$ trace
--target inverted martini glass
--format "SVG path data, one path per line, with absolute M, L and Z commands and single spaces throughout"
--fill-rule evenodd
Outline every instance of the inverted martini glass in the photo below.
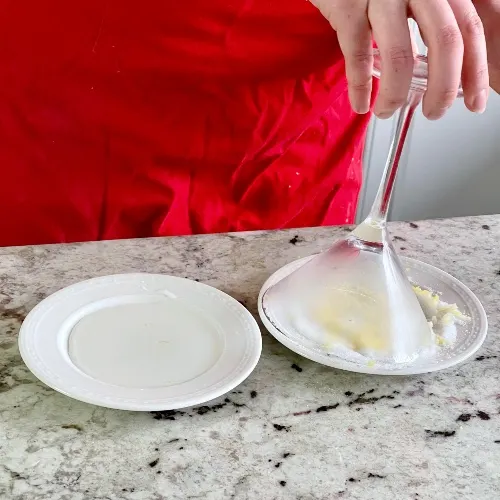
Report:
M 378 192 L 368 217 L 349 234 L 326 251 L 314 257 L 266 290 L 262 297 L 262 309 L 268 321 L 284 335 L 298 339 L 311 349 L 326 352 L 358 362 L 361 358 L 384 364 L 386 367 L 408 365 L 435 346 L 433 333 L 391 241 L 387 227 L 387 216 L 404 145 L 414 113 L 427 89 L 428 65 L 426 56 L 419 55 L 415 58 L 412 82 L 406 103 L 398 112 L 396 124 L 386 164 Z M 374 77 L 380 77 L 382 67 L 381 54 L 374 52 Z

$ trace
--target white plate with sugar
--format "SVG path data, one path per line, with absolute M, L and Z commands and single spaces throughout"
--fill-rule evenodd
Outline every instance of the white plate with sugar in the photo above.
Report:
M 293 351 L 307 358 L 327 366 L 354 372 L 381 375 L 409 375 L 425 373 L 446 369 L 464 361 L 476 353 L 484 341 L 487 333 L 488 325 L 486 314 L 481 303 L 471 290 L 451 275 L 431 265 L 412 259 L 402 257 L 401 261 L 407 274 L 412 282 L 426 289 L 439 291 L 441 300 L 450 304 L 456 304 L 458 309 L 471 320 L 463 324 L 456 324 L 456 338 L 452 345 L 439 347 L 432 356 L 423 356 L 408 364 L 394 364 L 390 366 L 372 361 L 368 363 L 365 358 L 346 355 L 342 355 L 342 350 L 332 351 L 319 342 L 306 339 L 297 331 L 288 330 L 274 320 L 272 311 L 268 311 L 263 301 L 264 294 L 269 288 L 310 260 L 314 256 L 309 256 L 288 264 L 277 271 L 266 281 L 261 289 L 258 300 L 259 315 L 265 327 L 278 341 Z

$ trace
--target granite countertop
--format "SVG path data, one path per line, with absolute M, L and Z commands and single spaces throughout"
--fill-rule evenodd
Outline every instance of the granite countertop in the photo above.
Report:
M 392 233 L 401 254 L 424 260 L 453 274 L 477 293 L 488 314 L 490 325 L 487 341 L 476 357 L 456 368 L 430 375 L 400 378 L 359 375 L 331 369 L 296 356 L 263 331 L 263 355 L 253 375 L 237 390 L 208 406 L 179 412 L 139 413 L 109 410 L 80 403 L 48 389 L 31 375 L 20 359 L 16 340 L 21 321 L 32 307 L 49 294 L 69 284 L 95 276 L 135 271 L 172 274 L 197 279 L 229 293 L 255 313 L 258 290 L 267 277 L 285 263 L 328 247 L 345 229 L 331 228 L 49 246 L 0 249 L 0 498 L 22 500 L 154 500 L 207 499 L 266 500 L 395 499 L 400 500 L 495 499 L 500 489 L 500 339 L 498 323 L 500 316 L 500 215 L 393 225 Z

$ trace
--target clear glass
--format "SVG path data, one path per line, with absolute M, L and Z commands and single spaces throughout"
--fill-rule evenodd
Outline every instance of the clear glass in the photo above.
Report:
M 283 335 L 297 338 L 321 351 L 344 357 L 364 356 L 369 360 L 386 363 L 410 363 L 434 345 L 433 334 L 391 241 L 387 229 L 387 215 L 403 148 L 413 115 L 426 89 L 427 77 L 427 60 L 424 55 L 415 58 L 414 75 L 406 104 L 398 112 L 396 125 L 385 168 L 378 192 L 368 217 L 348 235 L 267 290 L 263 297 L 263 310 L 269 320 Z M 375 53 L 374 77 L 380 77 L 381 63 L 379 54 Z

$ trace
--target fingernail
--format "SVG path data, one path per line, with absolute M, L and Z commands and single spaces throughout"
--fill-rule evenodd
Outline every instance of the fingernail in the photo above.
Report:
M 379 112 L 375 112 L 376 116 L 380 119 L 386 119 L 390 118 L 393 114 L 393 112 L 389 111 L 381 111 Z
M 365 114 L 369 112 L 370 108 L 370 107 L 369 103 L 363 104 L 356 103 L 352 105 L 352 107 L 355 113 L 360 114 Z
M 488 93 L 485 89 L 478 94 L 472 98 L 471 105 L 473 111 L 480 114 L 484 113 L 486 106 L 487 101 Z
M 359 107 L 353 107 L 353 109 L 356 114 L 363 115 L 367 113 L 368 113 L 369 109 L 367 109 Z
M 448 111 L 449 107 L 445 107 L 447 108 L 435 109 L 428 111 L 424 109 L 424 116 L 429 120 L 433 121 L 438 120 L 443 117 L 446 113 Z
M 445 113 L 441 112 L 431 112 L 426 115 L 426 116 L 428 120 L 433 121 L 439 120 L 439 119 L 443 117 Z

